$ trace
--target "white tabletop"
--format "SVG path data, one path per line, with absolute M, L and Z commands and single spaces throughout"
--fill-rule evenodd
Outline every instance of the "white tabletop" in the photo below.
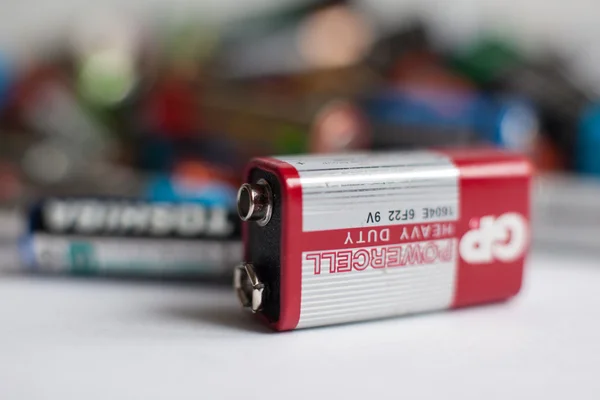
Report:
M 531 258 L 524 293 L 511 302 L 463 310 L 278 334 L 271 332 L 240 309 L 229 287 L 86 279 L 5 276 L 0 278 L 0 399 L 110 400 L 125 399 L 304 399 L 329 397 L 339 399 L 429 398 L 434 399 L 538 399 L 596 398 L 600 392 L 600 263 L 593 258 L 575 260 L 570 256 L 536 254 Z

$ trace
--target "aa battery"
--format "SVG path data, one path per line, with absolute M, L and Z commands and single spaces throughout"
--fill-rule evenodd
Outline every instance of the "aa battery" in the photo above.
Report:
M 265 29 L 256 28 L 240 29 L 228 39 L 220 55 L 219 70 L 220 75 L 231 78 L 254 77 L 276 74 L 293 73 L 324 68 L 337 68 L 352 65 L 362 60 L 366 54 L 373 39 L 373 30 L 367 18 L 361 13 L 342 0 L 322 3 L 306 9 L 291 18 L 285 18 Z
M 600 158 L 598 152 L 600 145 L 600 106 L 597 104 L 590 104 L 583 113 L 577 129 L 574 133 L 575 137 L 574 154 L 573 153 L 575 171 L 584 175 L 597 177 L 600 176 Z
M 484 87 L 488 87 L 522 62 L 524 57 L 520 53 L 515 45 L 508 40 L 497 37 L 487 36 L 459 50 L 451 59 L 450 63 L 454 70 L 470 79 L 474 82 Z
M 220 132 L 237 147 L 241 158 L 246 160 L 253 156 L 272 153 L 285 154 L 308 152 L 330 153 L 365 148 L 370 145 L 370 132 L 360 109 L 354 101 L 345 97 L 317 96 L 290 97 L 283 95 L 255 93 L 229 87 L 208 92 L 202 106 L 206 129 L 210 132 Z
M 115 147 L 108 130 L 96 121 L 92 115 L 81 105 L 73 94 L 61 73 L 52 67 L 40 67 L 25 74 L 15 89 L 19 114 L 25 127 L 36 133 L 40 138 L 39 142 L 29 147 L 22 159 L 22 167 L 27 177 L 33 182 L 44 185 L 61 183 L 73 179 L 80 178 L 96 166 L 111 158 L 114 154 Z
M 540 131 L 554 143 L 565 155 L 565 161 L 567 168 L 572 169 L 575 164 L 576 138 L 582 115 L 588 107 L 590 100 L 590 95 L 583 90 L 579 84 L 569 79 L 564 67 L 549 60 L 537 60 L 539 61 L 522 63 L 518 68 L 514 68 L 497 80 L 495 85 L 502 90 L 528 99 L 536 104 L 540 119 Z
M 600 194 L 600 183 L 596 178 L 578 176 L 569 174 L 554 174 L 541 175 L 537 178 L 535 188 L 533 192 L 533 213 L 534 243 L 547 250 L 559 251 L 570 250 L 577 252 L 584 251 L 592 254 L 597 253 L 600 243 L 600 205 L 598 201 Z
M 28 230 L 21 242 L 22 260 L 30 271 L 140 276 L 179 277 L 197 276 L 211 278 L 223 277 L 232 271 L 230 262 L 241 258 L 240 227 L 236 214 L 229 208 L 215 204 L 211 205 L 187 202 L 152 202 L 120 198 L 48 198 L 31 208 L 28 219 Z
M 391 32 L 386 32 L 374 42 L 369 52 L 365 58 L 365 64 L 382 76 L 389 77 L 392 70 L 404 56 L 413 52 L 426 52 L 432 49 L 431 41 L 427 30 L 423 22 L 417 19 L 413 19 L 401 25 Z
M 373 133 L 373 143 L 376 148 L 444 146 L 458 146 L 476 143 L 486 143 L 527 153 L 532 152 L 538 136 L 539 124 L 535 108 L 527 101 L 517 98 L 496 98 L 475 93 L 432 90 L 428 88 L 409 87 L 405 89 L 389 90 L 365 99 L 364 104 Z

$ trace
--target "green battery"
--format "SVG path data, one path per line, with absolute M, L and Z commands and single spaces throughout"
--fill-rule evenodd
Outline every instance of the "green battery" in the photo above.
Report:
M 291 154 L 305 152 L 330 153 L 367 148 L 370 144 L 370 134 L 361 110 L 351 98 L 334 96 L 288 96 L 253 92 L 229 87 L 230 88 L 210 91 L 202 102 L 202 114 L 206 116 L 205 126 L 208 132 L 220 132 L 225 139 L 235 143 L 248 158 L 268 154 Z
M 474 81 L 476 83 L 482 85 L 487 85 L 521 62 L 523 58 L 516 46 L 508 40 L 497 37 L 488 36 L 461 50 L 451 58 L 451 66 L 458 72 Z

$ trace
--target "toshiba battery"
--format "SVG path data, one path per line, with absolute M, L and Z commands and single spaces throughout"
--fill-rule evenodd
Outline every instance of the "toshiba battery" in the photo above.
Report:
M 102 198 L 48 198 L 32 208 L 29 216 L 27 232 L 21 241 L 21 256 L 24 264 L 31 271 L 43 273 L 68 273 L 90 275 L 174 278 L 199 278 L 216 279 L 231 276 L 232 270 L 231 266 L 242 259 L 239 220 L 233 211 L 224 207 L 197 203 L 155 202 L 126 199 Z
M 519 292 L 530 241 L 530 194 L 531 164 L 523 156 L 494 149 L 453 150 L 275 157 L 254 159 L 248 166 L 247 181 L 238 191 L 238 212 L 244 221 L 244 261 L 234 271 L 234 286 L 241 303 L 259 315 L 274 329 L 280 331 L 388 317 L 428 311 L 462 307 L 508 299 Z

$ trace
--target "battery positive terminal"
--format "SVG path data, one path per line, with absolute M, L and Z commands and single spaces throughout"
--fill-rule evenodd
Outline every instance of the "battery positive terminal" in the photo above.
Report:
M 250 184 L 246 183 L 242 185 L 238 191 L 237 198 L 237 207 L 240 218 L 244 221 L 255 221 L 261 226 L 265 226 L 271 220 L 273 202 L 273 198 L 271 189 L 269 185 L 264 179 L 260 179 L 256 184 Z

